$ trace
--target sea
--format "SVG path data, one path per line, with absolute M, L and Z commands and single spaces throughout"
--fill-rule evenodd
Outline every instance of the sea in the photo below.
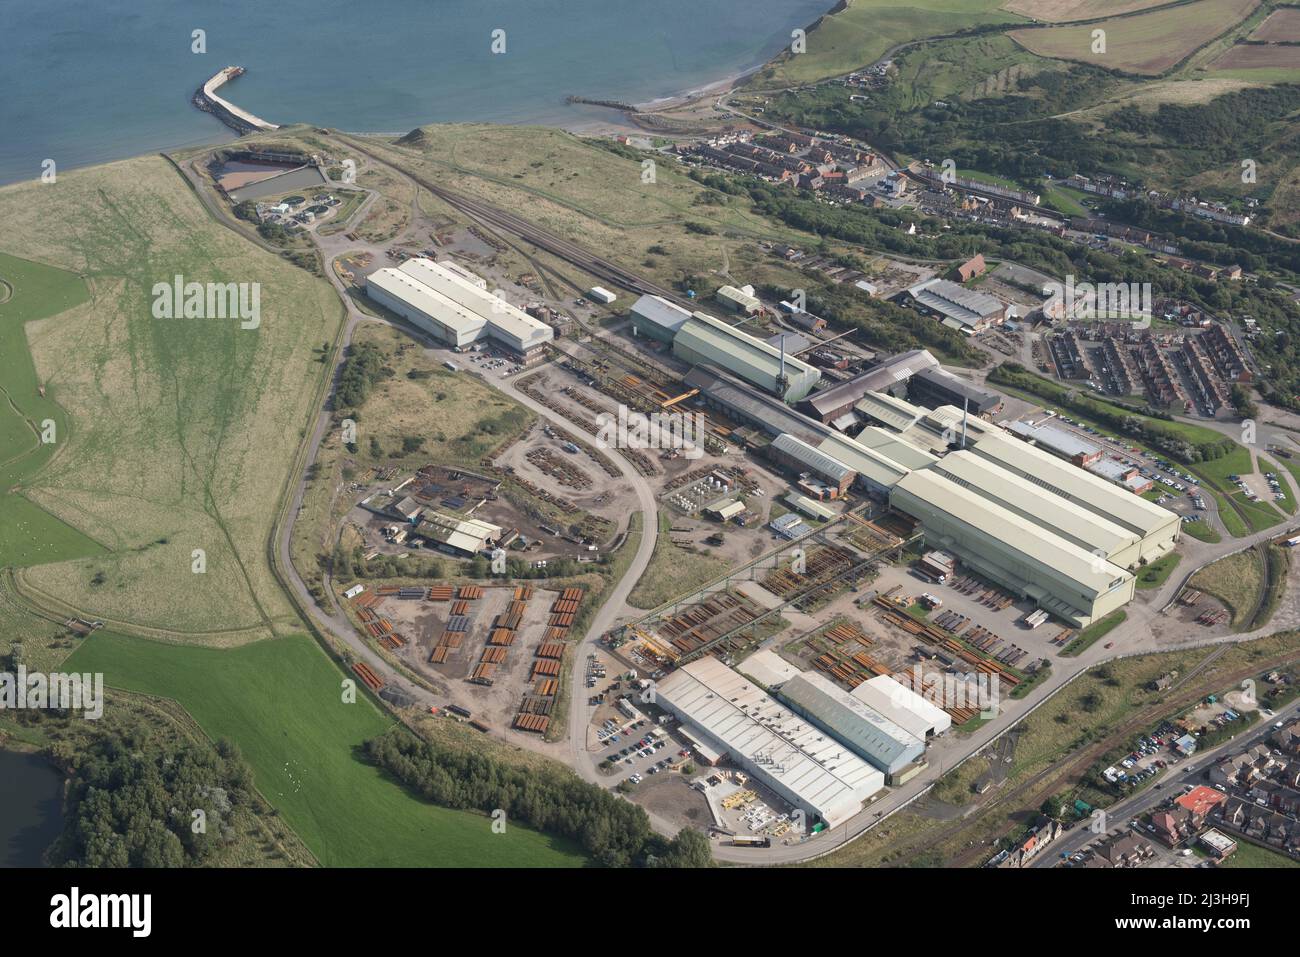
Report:
M 51 3 L 0 0 L 0 182 L 37 178 L 53 159 L 55 172 L 171 148 L 220 142 L 233 137 L 216 119 L 193 108 L 189 97 L 207 78 L 226 65 L 242 65 L 248 72 L 225 87 L 223 96 L 273 123 L 305 122 L 353 132 L 395 133 L 433 122 L 481 122 L 552 125 L 578 130 L 618 119 L 618 113 L 599 107 L 565 104 L 569 95 L 642 104 L 701 89 L 758 67 L 791 42 L 791 30 L 811 24 L 830 7 L 830 0 L 282 0 L 57 0 Z

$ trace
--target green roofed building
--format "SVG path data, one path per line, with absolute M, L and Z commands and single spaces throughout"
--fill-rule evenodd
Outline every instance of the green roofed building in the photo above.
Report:
M 816 368 L 787 354 L 782 365 L 781 351 L 776 347 L 703 313 L 697 312 L 681 326 L 673 340 L 673 353 L 688 363 L 712 365 L 731 373 L 750 384 L 789 403 L 797 402 L 807 396 L 820 379 L 820 373 Z

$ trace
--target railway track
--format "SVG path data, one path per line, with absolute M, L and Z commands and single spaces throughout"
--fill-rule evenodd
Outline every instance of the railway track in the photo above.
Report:
M 590 252 L 578 244 L 507 211 L 438 185 L 405 168 L 404 173 L 414 182 L 458 211 L 479 222 L 517 237 L 602 280 L 640 294 L 656 295 L 683 306 L 692 306 L 691 302 L 673 291 L 654 283 L 616 263 Z M 349 138 L 348 145 L 386 167 L 392 163 Z
M 1120 742 L 1168 714 L 1194 704 L 1203 695 L 1199 689 L 1185 689 L 1190 680 L 1203 673 L 1231 647 L 1225 645 L 1188 672 L 1176 687 L 1183 690 L 1181 694 L 1168 694 L 1159 701 L 1136 712 L 1103 739 L 1090 745 L 1071 758 L 1063 771 L 1061 761 L 1055 762 L 984 806 L 977 813 L 936 835 L 921 848 L 915 849 L 919 853 L 941 845 L 967 828 L 978 827 L 980 820 L 1001 810 L 1009 817 L 1018 811 L 1036 809 L 1049 796 L 1077 783 L 1092 765 Z M 1254 662 L 1216 680 L 1216 684 L 1226 686 L 1268 670 L 1300 660 L 1296 651 L 1288 651 L 1265 660 Z M 990 855 L 989 845 L 976 844 L 959 852 L 948 866 L 975 867 Z

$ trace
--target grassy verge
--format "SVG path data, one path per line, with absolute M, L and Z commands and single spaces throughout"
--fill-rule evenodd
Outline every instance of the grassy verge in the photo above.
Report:
M 30 565 L 98 554 L 104 550 L 98 543 L 25 497 L 20 489 L 47 465 L 70 436 L 70 421 L 56 399 L 60 390 L 45 383 L 38 374 L 28 347 L 27 324 L 78 309 L 91 298 L 84 279 L 72 272 L 0 253 L 0 278 L 12 292 L 0 306 L 0 381 L 3 385 L 3 399 L 0 403 L 0 565 Z
M 1267 580 L 1263 597 L 1255 614 L 1248 626 L 1248 630 L 1256 630 L 1268 624 L 1279 605 L 1286 589 L 1290 565 L 1290 553 L 1288 549 L 1275 545 L 1269 545 L 1264 556 L 1267 563 Z
M 628 603 L 640 609 L 653 609 L 679 595 L 685 594 L 695 585 L 715 578 L 725 572 L 728 566 L 726 561 L 706 552 L 693 552 L 673 544 L 671 540 L 671 517 L 661 512 L 659 518 L 659 533 L 651 561 L 629 596 Z
M 1126 611 L 1118 610 L 1093 623 L 1086 628 L 1061 651 L 1061 657 L 1076 657 L 1127 619 Z
M 1189 585 L 1214 597 L 1223 603 L 1230 613 L 1232 628 L 1238 629 L 1245 625 L 1261 602 L 1261 594 L 1264 587 L 1264 572 L 1259 554 L 1254 548 L 1225 557 L 1199 570 L 1189 581 Z
M 1165 583 L 1181 561 L 1181 555 L 1175 552 L 1170 553 L 1140 569 L 1136 576 L 1136 589 L 1152 589 L 1160 587 Z
M 1222 537 L 1218 531 L 1202 520 L 1198 522 L 1186 522 L 1182 524 L 1182 532 L 1200 541 L 1213 544 L 1221 541 Z
M 1225 860 L 1217 865 L 1219 869 L 1231 869 L 1258 868 L 1275 869 L 1300 868 L 1300 861 L 1273 850 L 1261 847 L 1234 836 L 1238 843 L 1236 851 Z

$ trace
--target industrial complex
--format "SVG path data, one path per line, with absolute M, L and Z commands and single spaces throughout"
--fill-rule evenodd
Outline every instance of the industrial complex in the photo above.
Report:
M 417 256 L 399 266 L 378 269 L 367 278 L 366 291 L 373 300 L 397 313 L 439 341 L 457 348 L 468 346 L 483 336 L 491 337 L 526 366 L 544 358 L 544 347 L 554 338 L 551 326 L 527 314 L 501 297 L 488 291 L 486 281 L 451 261 L 438 262 Z
M 680 718 L 689 733 L 761 779 L 787 802 L 833 827 L 857 813 L 865 802 L 885 787 L 885 776 L 881 770 L 767 693 L 753 681 L 710 656 L 681 667 L 656 686 L 657 702 Z
M 983 575 L 1079 628 L 1132 599 L 1134 568 L 1165 555 L 1177 542 L 1181 527 L 1179 516 L 1139 497 L 1126 488 L 1033 444 L 1041 432 L 1008 431 L 971 411 L 997 405 L 983 400 L 984 392 L 943 370 L 923 351 L 896 357 L 856 378 L 808 395 L 795 409 L 787 406 L 816 374 L 726 324 L 697 313 L 681 324 L 673 346 L 678 356 L 700 364 L 684 381 L 698 390 L 704 403 L 771 435 L 767 456 L 780 466 L 822 486 L 826 497 L 840 496 L 853 486 L 918 521 L 928 545 L 951 552 Z M 926 378 L 918 391 L 932 398 L 961 395 L 963 408 L 944 404 L 930 410 L 900 397 L 920 375 Z

